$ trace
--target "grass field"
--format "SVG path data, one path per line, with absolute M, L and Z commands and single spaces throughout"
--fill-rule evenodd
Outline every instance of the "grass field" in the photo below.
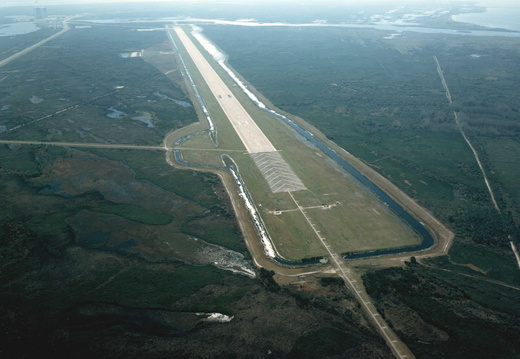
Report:
M 302 118 L 314 125 L 330 139 L 371 166 L 456 230 L 480 241 L 499 242 L 504 240 L 499 227 L 493 226 L 501 235 L 490 237 L 486 221 L 478 220 L 472 213 L 485 213 L 485 217 L 504 224 L 512 236 L 517 236 L 519 220 L 514 179 L 520 175 L 516 165 L 507 166 L 518 157 L 518 87 L 513 84 L 520 78 L 519 70 L 511 64 L 518 59 L 518 39 L 409 33 L 399 39 L 383 40 L 387 32 L 368 29 L 265 27 L 242 27 L 239 32 L 231 26 L 204 25 L 204 33 L 229 55 L 229 63 L 276 107 Z M 454 100 L 454 109 L 459 115 L 471 140 L 479 144 L 478 152 L 485 160 L 485 168 L 500 193 L 499 204 L 504 209 L 503 221 L 492 213 L 492 205 L 477 164 L 469 148 L 458 132 L 435 67 L 434 54 L 439 57 Z M 508 151 L 499 151 L 504 145 Z M 273 38 L 284 40 L 272 42 Z
M 371 194 L 352 181 L 350 177 L 338 170 L 324 158 L 324 154 L 309 144 L 300 140 L 294 131 L 277 119 L 256 107 L 213 60 L 207 57 L 234 94 L 252 116 L 283 157 L 303 182 L 308 190 L 294 193 L 296 199 L 304 207 L 312 207 L 330 203 L 339 203 L 332 208 L 307 210 L 309 215 L 319 225 L 321 231 L 337 252 L 346 252 L 373 249 L 399 247 L 419 243 L 418 235 Z M 270 234 L 281 255 L 290 259 L 324 255 L 326 251 L 317 240 L 314 233 L 300 212 L 285 212 L 277 216 L 271 214 L 276 210 L 291 210 L 297 207 L 286 193 L 273 194 L 249 155 L 230 153 L 237 163 L 241 174 L 260 212 Z M 219 148 L 235 150 L 242 148 L 234 131 L 219 113 L 219 109 L 186 53 L 181 49 L 184 59 L 202 94 L 211 113 L 216 113 L 215 120 L 218 130 Z M 203 164 L 208 163 L 215 164 L 216 158 L 215 153 L 200 151 L 185 151 L 185 159 Z M 183 147 L 208 148 L 209 138 L 205 136 L 199 136 L 184 142 Z

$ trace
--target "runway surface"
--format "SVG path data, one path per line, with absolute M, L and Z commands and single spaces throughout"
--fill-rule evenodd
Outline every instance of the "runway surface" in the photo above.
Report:
M 302 182 L 283 158 L 246 110 L 224 82 L 187 35 L 182 28 L 177 26 L 173 29 L 179 38 L 201 74 L 246 148 L 247 152 L 252 156 L 255 163 L 266 180 L 272 192 L 277 193 L 303 190 L 307 189 Z

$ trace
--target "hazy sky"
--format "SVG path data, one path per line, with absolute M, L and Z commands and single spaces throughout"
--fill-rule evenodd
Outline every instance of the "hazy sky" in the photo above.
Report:
M 143 0 L 0 0 L 0 4 L 17 5 L 37 5 L 42 6 L 56 4 L 69 4 L 108 3 L 114 3 L 151 2 L 180 2 L 203 3 L 261 3 L 274 2 L 278 3 L 282 2 L 289 3 L 309 3 L 316 2 L 317 4 L 325 2 L 348 3 L 354 3 L 358 4 L 367 3 L 428 3 L 445 3 L 450 1 L 442 0 L 327 0 L 316 0 L 312 1 L 308 0 L 149 0 L 151 1 Z
M 203 3 L 239 3 L 243 4 L 250 3 L 280 3 L 280 2 L 297 4 L 302 3 L 308 4 L 314 2 L 317 4 L 323 3 L 323 0 L 154 0 L 150 1 L 144 0 L 0 0 L 0 6 L 8 6 L 33 5 L 41 6 L 63 4 L 77 4 L 100 3 L 127 3 L 138 2 L 142 3 L 163 2 L 180 2 Z M 444 4 L 457 1 L 464 1 L 462 0 L 324 0 L 327 2 L 333 2 L 343 4 L 353 3 L 358 5 L 362 4 L 379 3 L 390 4 L 394 3 L 399 4 Z M 520 0 L 476 0 L 473 2 L 489 6 L 520 6 Z

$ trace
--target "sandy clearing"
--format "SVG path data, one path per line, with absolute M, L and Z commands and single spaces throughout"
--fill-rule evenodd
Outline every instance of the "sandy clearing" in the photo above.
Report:
M 186 49 L 226 115 L 249 153 L 270 152 L 276 151 L 276 149 L 258 126 L 237 99 L 233 95 L 231 91 L 208 62 L 186 34 L 180 27 L 174 27 L 174 30 Z
M 520 269 L 520 254 L 519 254 L 517 249 L 513 241 L 510 241 L 510 244 L 513 252 L 517 261 L 518 266 Z

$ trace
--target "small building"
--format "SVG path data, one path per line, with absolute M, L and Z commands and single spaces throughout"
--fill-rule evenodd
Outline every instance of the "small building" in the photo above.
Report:
M 42 7 L 38 7 L 34 9 L 35 11 L 35 18 L 38 19 L 44 19 L 48 17 L 47 10 L 47 8 Z

